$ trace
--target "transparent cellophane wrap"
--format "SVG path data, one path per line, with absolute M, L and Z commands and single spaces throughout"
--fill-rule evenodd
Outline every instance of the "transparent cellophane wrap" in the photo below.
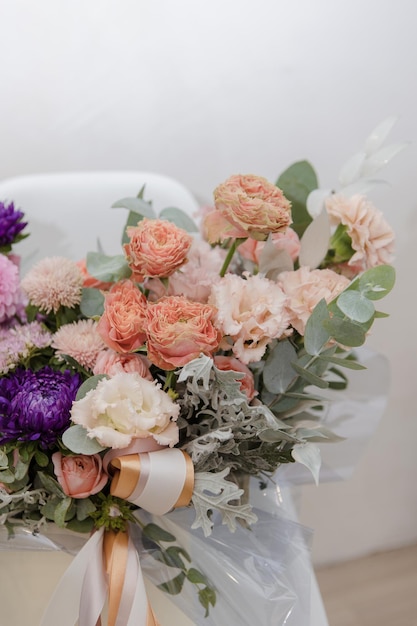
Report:
M 205 538 L 201 529 L 191 530 L 194 514 L 193 508 L 179 509 L 161 517 L 155 517 L 143 511 L 136 512 L 142 523 L 153 522 L 176 537 L 175 545 L 185 549 L 192 561 L 191 566 L 196 568 L 205 575 L 216 592 L 216 604 L 207 617 L 203 608 L 199 602 L 195 585 L 186 582 L 178 595 L 169 595 L 169 599 L 197 626 L 216 626 L 223 624 L 278 626 L 310 626 L 310 588 L 312 573 L 310 554 L 312 531 L 298 523 L 292 486 L 310 482 L 309 474 L 297 465 L 292 464 L 278 469 L 275 479 L 265 488 L 260 488 L 260 482 L 252 477 L 249 482 L 249 499 L 259 520 L 249 528 L 238 526 L 234 534 L 222 523 L 217 514 L 213 515 L 213 534 Z M 326 425 L 347 438 L 339 443 L 321 445 L 323 459 L 322 480 L 341 480 L 350 475 L 361 453 L 378 425 L 386 404 L 386 392 L 389 380 L 389 367 L 385 358 L 368 350 L 362 350 L 360 359 L 369 369 L 365 372 L 351 372 L 348 391 L 330 393 L 326 419 Z M 60 550 L 75 555 L 87 541 L 88 536 L 62 529 L 49 522 L 35 535 L 29 528 L 17 526 L 13 537 L 9 537 L 6 528 L 0 526 L 0 550 Z M 152 556 L 152 550 L 142 545 L 140 526 L 132 525 L 130 531 L 140 556 L 141 567 L 145 577 L 156 586 L 175 577 L 175 569 L 168 567 Z

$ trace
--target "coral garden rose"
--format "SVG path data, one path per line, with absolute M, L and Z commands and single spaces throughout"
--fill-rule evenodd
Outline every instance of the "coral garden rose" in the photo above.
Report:
M 239 381 L 241 390 L 247 396 L 249 403 L 257 394 L 254 384 L 254 376 L 250 369 L 235 357 L 218 355 L 214 357 L 214 365 L 219 369 L 225 371 L 231 371 L 238 372 L 244 375 Z
M 106 349 L 101 351 L 98 355 L 93 370 L 93 374 L 96 375 L 104 374 L 109 376 L 113 376 L 118 373 L 123 372 L 137 372 L 142 378 L 146 378 L 149 380 L 153 380 L 149 370 L 149 361 L 145 356 L 137 354 L 122 354 L 110 349 Z
M 340 194 L 333 194 L 326 201 L 326 209 L 333 224 L 342 224 L 346 227 L 346 231 L 351 240 L 351 245 L 354 251 L 353 255 L 348 261 L 349 266 L 360 266 L 364 270 L 383 264 L 391 264 L 394 257 L 394 232 L 380 211 L 364 196 L 357 194 L 347 198 Z
M 171 422 L 177 420 L 179 413 L 179 405 L 174 402 L 169 395 L 162 390 L 159 384 L 145 379 L 135 372 L 121 372 L 110 378 L 100 380 L 95 389 L 91 390 L 81 399 L 73 403 L 71 414 L 72 421 L 83 426 L 87 431 L 89 437 L 97 439 L 102 446 L 120 449 L 129 446 L 133 439 L 138 438 L 154 437 L 159 442 L 172 446 L 178 442 L 178 427 Z
M 291 223 L 291 204 L 280 189 L 271 183 L 265 178 L 253 175 L 233 175 L 214 190 L 214 201 L 216 210 L 206 216 L 204 226 L 209 243 L 215 243 L 230 237 L 246 237 L 250 236 L 255 239 L 264 240 L 271 233 L 284 231 Z
M 70 497 L 77 499 L 86 498 L 101 491 L 108 481 L 108 477 L 104 470 L 100 454 L 64 456 L 59 451 L 52 454 L 52 459 L 55 475 L 65 494 Z
M 154 364 L 163 369 L 170 370 L 180 367 L 202 354 L 209 355 L 217 349 L 221 338 L 220 332 L 214 325 L 215 310 L 209 305 L 191 301 L 181 296 L 167 296 L 154 303 L 149 304 L 147 313 L 148 357 Z
M 292 326 L 297 330 L 299 334 L 304 335 L 305 325 L 313 310 L 320 300 L 324 298 L 328 303 L 338 296 L 350 283 L 349 279 L 329 269 L 318 269 L 310 270 L 307 266 L 303 266 L 294 271 L 282 272 L 279 277 L 279 283 L 288 299 L 287 306 Z
M 143 345 L 146 339 L 145 329 L 147 300 L 135 284 L 129 278 L 115 284 L 105 297 L 104 312 L 99 321 L 97 330 L 106 345 L 118 352 L 126 353 L 134 351 Z
M 147 277 L 167 277 L 184 264 L 192 242 L 192 236 L 184 230 L 169 221 L 164 220 L 144 218 L 137 226 L 131 226 L 126 229 L 130 242 L 124 245 L 127 261 L 132 271 L 132 279 L 141 282 Z
M 262 358 L 268 344 L 272 339 L 284 337 L 288 334 L 289 322 L 289 316 L 286 307 L 286 296 L 278 285 L 269 279 L 256 275 L 245 278 L 232 274 L 227 274 L 218 284 L 214 285 L 208 302 L 217 309 L 216 324 L 224 335 L 230 337 L 233 341 L 231 348 L 235 356 L 245 364 L 258 361 Z M 220 346 L 230 350 L 230 345 L 225 340 Z

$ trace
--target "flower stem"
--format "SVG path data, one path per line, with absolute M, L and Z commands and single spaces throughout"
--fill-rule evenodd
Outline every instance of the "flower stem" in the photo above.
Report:
M 239 245 L 244 242 L 248 238 L 238 238 L 233 241 L 233 242 L 228 251 L 228 253 L 226 257 L 220 272 L 220 277 L 224 277 L 233 257 L 236 250 Z

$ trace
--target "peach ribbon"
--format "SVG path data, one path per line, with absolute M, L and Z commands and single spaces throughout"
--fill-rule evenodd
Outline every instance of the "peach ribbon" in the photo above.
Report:
M 148 601 L 137 551 L 127 532 L 100 531 L 94 533 L 73 561 L 61 580 L 45 612 L 40 626 L 74 626 L 78 619 L 79 626 L 98 626 L 105 601 L 108 596 L 108 626 L 159 626 Z M 112 476 L 111 494 L 129 501 L 153 514 L 162 515 L 175 508 L 188 505 L 192 496 L 194 480 L 193 463 L 186 453 L 178 449 L 161 447 L 152 439 L 137 439 L 133 446 L 119 451 L 112 450 L 104 456 L 103 465 Z M 79 609 L 74 613 L 75 595 L 79 597 Z

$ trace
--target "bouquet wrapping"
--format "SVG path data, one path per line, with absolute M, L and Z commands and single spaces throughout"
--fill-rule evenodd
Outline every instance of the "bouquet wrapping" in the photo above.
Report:
M 362 375 L 361 350 L 374 321 L 385 316 L 376 305 L 394 287 L 393 233 L 387 221 L 363 193 L 376 182 L 369 177 L 405 146 L 382 146 L 395 120 L 389 118 L 370 135 L 363 150 L 342 168 L 338 192 L 320 189 L 315 172 L 308 162 L 295 163 L 279 177 L 276 185 L 257 175 L 233 175 L 214 190 L 214 206 L 204 209 L 200 216 L 190 216 L 173 207 L 156 214 L 143 188 L 135 198 L 123 198 L 112 206 L 129 211 L 121 242 L 121 254 L 110 256 L 100 249 L 77 262 L 62 257 L 44 258 L 19 279 L 19 261 L 11 247 L 25 236 L 24 214 L 11 203 L 0 203 L 0 336 L 0 520 L 11 545 L 65 548 L 78 553 L 45 612 L 42 626 L 65 625 L 95 626 L 108 600 L 108 626 L 158 624 L 143 587 L 143 572 L 198 624 L 235 622 L 275 624 L 308 623 L 310 568 L 308 555 L 309 533 L 285 514 L 278 485 L 306 480 L 296 467 L 305 467 L 318 482 L 323 444 L 340 441 L 339 425 L 358 423 L 358 409 L 366 395 L 372 411 L 359 438 L 366 439 L 384 403 L 380 388 L 351 394 L 345 372 Z M 330 455 L 325 477 L 330 479 L 338 470 Z M 364 358 L 384 372 L 384 364 L 364 353 Z M 349 448 L 339 471 L 345 476 L 349 466 Z M 61 529 L 53 539 L 50 524 Z M 78 542 L 78 532 L 89 538 Z

